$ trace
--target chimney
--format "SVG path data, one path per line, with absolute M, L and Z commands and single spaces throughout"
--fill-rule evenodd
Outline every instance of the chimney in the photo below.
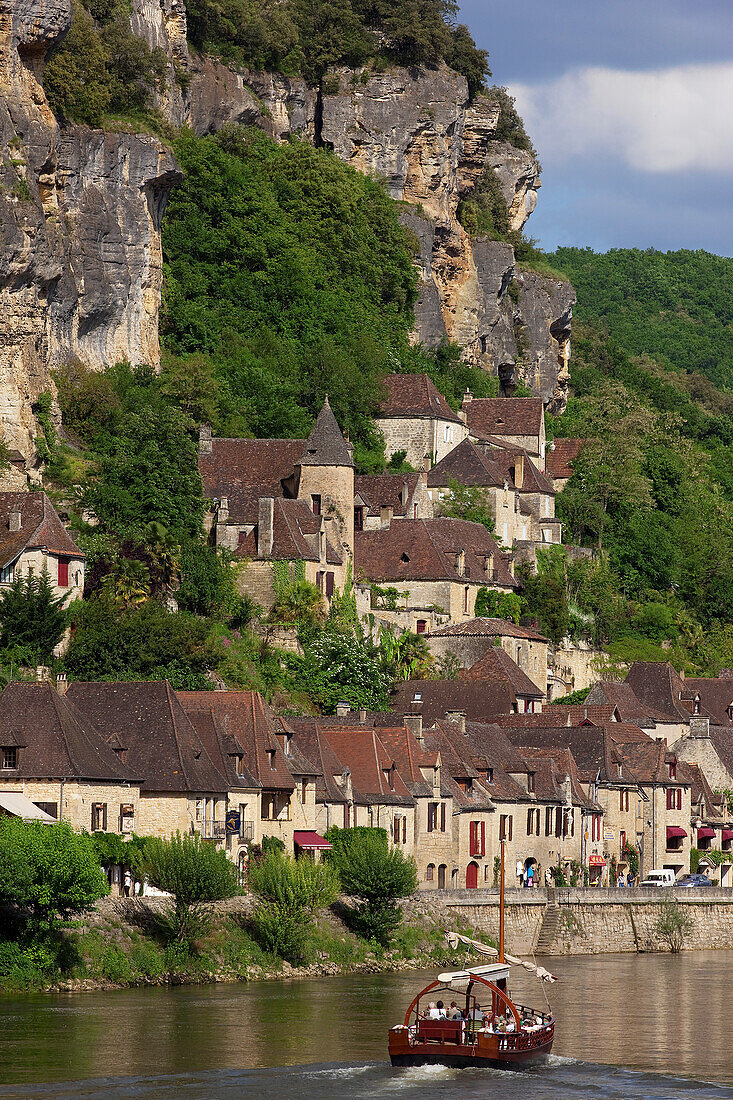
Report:
M 465 576 L 466 570 L 465 555 L 465 551 L 463 548 L 456 554 L 456 569 L 460 577 Z
M 388 528 L 390 527 L 393 514 L 392 508 L 387 506 L 382 506 L 380 509 L 380 524 L 382 528 Z
M 219 505 L 217 511 L 217 523 L 226 523 L 229 517 L 228 496 L 222 496 L 219 502 Z
M 367 712 L 366 708 L 360 708 L 359 713 L 359 722 L 363 724 L 367 722 Z
M 522 489 L 524 484 L 524 454 L 515 456 L 514 477 L 514 481 L 516 489 Z
M 56 679 L 56 690 L 59 695 L 63 696 L 67 693 L 68 683 L 67 676 L 65 672 L 59 672 Z
M 211 454 L 213 449 L 211 427 L 207 424 L 201 424 L 199 430 L 199 454 Z
M 341 701 L 336 703 L 336 713 L 338 717 L 344 717 L 350 714 L 350 707 L 349 702 Z
M 467 388 L 463 395 L 462 404 L 462 408 L 471 403 L 473 399 L 473 396 L 471 390 Z
M 259 498 L 258 519 L 258 536 L 257 540 L 258 556 L 265 559 L 271 558 L 274 535 L 274 498 L 270 497 Z
M 423 717 L 421 713 L 412 713 L 403 715 L 403 722 L 408 731 L 413 734 L 417 741 L 422 745 L 423 741 Z
M 423 460 L 422 468 L 423 472 L 428 473 L 432 466 L 432 459 L 430 454 L 426 453 Z
M 18 532 L 21 528 L 21 511 L 18 509 L 14 509 L 10 511 L 9 516 L 8 528 L 10 532 Z
M 484 572 L 487 577 L 491 578 L 494 572 L 494 554 L 490 554 L 485 556 L 484 563 Z
M 466 725 L 466 715 L 465 711 L 457 710 L 454 710 L 446 712 L 446 720 L 458 724 L 462 733 L 465 733 Z
M 401 497 L 401 502 L 406 509 L 408 501 L 409 495 L 409 488 L 407 480 L 403 480 L 403 483 Z
M 39 665 L 36 669 L 36 683 L 42 683 L 50 681 L 50 670 L 48 666 Z

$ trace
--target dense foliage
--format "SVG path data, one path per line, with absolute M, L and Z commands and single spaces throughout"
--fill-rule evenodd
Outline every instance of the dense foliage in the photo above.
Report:
M 62 640 L 68 622 L 68 613 L 64 605 L 64 596 L 54 596 L 48 572 L 44 570 L 40 575 L 31 572 L 24 577 L 18 577 L 0 594 L 0 649 L 5 660 L 10 660 L 13 655 L 22 663 L 33 665 L 50 663 L 55 648 Z
M 414 860 L 405 856 L 396 848 L 390 848 L 385 830 L 372 828 L 340 830 L 334 827 L 326 833 L 333 846 L 330 859 L 338 870 L 344 892 L 358 900 L 348 913 L 348 921 L 357 933 L 385 947 L 389 946 L 401 922 L 402 915 L 398 900 L 415 892 L 417 888 L 417 874 Z
M 338 896 L 340 885 L 336 866 L 330 863 L 317 863 L 308 857 L 296 860 L 277 851 L 271 851 L 258 861 L 251 863 L 248 875 L 248 887 L 259 899 L 252 916 L 251 926 L 263 949 L 296 964 L 306 961 L 313 932 L 313 918 L 318 911 L 331 905 Z

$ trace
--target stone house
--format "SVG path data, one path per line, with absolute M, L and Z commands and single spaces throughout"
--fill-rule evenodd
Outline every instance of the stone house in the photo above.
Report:
M 723 727 L 733 727 L 733 676 L 730 670 L 723 670 L 717 678 L 707 677 L 685 677 L 683 682 L 682 701 L 685 707 L 693 716 L 702 715 L 709 716 L 711 723 Z
M 555 516 L 555 490 L 548 478 L 539 470 L 526 451 L 519 448 L 506 449 L 476 443 L 467 438 L 429 471 L 427 481 L 435 509 L 439 512 L 441 500 L 449 496 L 452 482 L 483 490 L 490 502 L 496 537 L 504 547 L 511 548 L 516 544 L 550 544 L 562 542 L 562 524 Z
M 509 621 L 490 617 L 478 617 L 460 623 L 450 624 L 430 632 L 425 638 L 431 652 L 438 658 L 452 653 L 458 660 L 460 668 L 469 668 L 485 654 L 489 647 L 497 645 L 523 670 L 544 694 L 547 688 L 549 640 L 534 628 L 522 626 Z
M 356 475 L 354 481 L 354 508 L 355 530 L 375 530 L 390 526 L 392 520 L 433 518 L 433 504 L 427 488 L 427 474 L 423 471 L 413 473 L 374 475 Z
M 541 874 L 544 868 L 556 866 L 561 868 L 569 880 L 574 864 L 576 870 L 586 862 L 585 835 L 592 835 L 599 830 L 602 819 L 602 807 L 588 796 L 581 782 L 574 756 L 569 748 L 528 748 L 521 751 L 534 774 L 534 790 L 540 814 L 535 813 L 534 822 L 528 821 L 533 854 L 536 861 L 536 874 Z
M 540 471 L 545 471 L 546 447 L 544 405 L 541 398 L 474 398 L 470 391 L 466 391 L 462 402 L 461 413 L 467 427 L 469 438 L 475 442 L 485 442 L 501 447 L 517 447 L 527 452 Z
M 686 766 L 668 746 L 664 738 L 652 741 L 618 744 L 618 750 L 622 758 L 622 767 L 628 767 L 643 790 L 646 800 L 642 822 L 641 849 L 641 875 L 654 868 L 669 867 L 678 875 L 689 870 L 691 842 L 691 794 L 693 779 Z
M 672 742 L 682 735 L 688 725 L 693 705 L 686 700 L 684 679 L 680 676 L 669 662 L 634 662 L 626 677 L 625 683 L 631 686 L 632 690 L 643 705 L 654 709 L 656 715 L 655 722 L 657 733 Z
M 15 580 L 32 572 L 38 576 L 46 569 L 55 596 L 64 596 L 68 602 L 83 596 L 85 556 L 67 531 L 45 492 L 0 492 L 0 591 Z
M 426 727 L 450 715 L 463 715 L 471 722 L 495 722 L 499 717 L 519 713 L 520 705 L 508 680 L 494 682 L 453 680 L 409 680 L 396 684 L 392 695 L 391 706 L 395 712 L 402 715 L 422 714 Z
M 467 430 L 462 418 L 454 411 L 426 374 L 391 374 L 382 381 L 384 394 L 375 424 L 384 437 L 387 458 L 400 451 L 406 451 L 406 461 L 415 468 L 424 468 L 427 459 L 429 465 L 439 461 L 467 436 Z
M 0 807 L 4 795 L 13 793 L 21 804 L 16 810 L 17 815 L 29 818 L 35 816 L 25 808 L 25 802 L 32 803 L 52 819 L 68 821 L 76 830 L 118 832 L 124 836 L 140 830 L 141 773 L 138 768 L 125 759 L 114 738 L 106 740 L 68 698 L 58 692 L 49 681 L 37 682 L 11 682 L 0 694 Z
M 168 837 L 177 831 L 188 834 L 195 833 L 221 844 L 225 842 L 225 822 L 228 805 L 228 780 L 217 768 L 173 690 L 166 681 L 152 682 L 77 682 L 69 684 L 66 697 L 135 775 L 140 776 L 142 782 L 135 831 L 143 835 Z
M 645 703 L 637 696 L 629 682 L 597 681 L 591 689 L 582 705 L 592 711 L 599 707 L 610 706 L 617 716 L 615 720 L 633 724 L 641 728 L 651 737 L 656 736 L 658 731 L 662 736 L 672 732 L 678 723 L 670 721 L 668 713 L 651 704 Z
M 691 800 L 691 825 L 693 833 L 693 845 L 701 852 L 698 868 L 722 886 L 730 886 L 733 879 L 733 851 L 731 847 L 733 837 L 726 795 L 720 791 L 713 791 L 703 770 L 696 764 L 687 764 L 686 769 L 692 777 Z M 704 854 L 714 850 L 725 852 L 724 861 L 719 865 Z
M 486 586 L 505 592 L 512 591 L 518 587 L 509 562 L 483 524 L 444 518 L 424 520 L 402 520 L 380 530 L 357 532 L 355 557 L 357 577 L 379 588 L 397 589 L 398 596 L 385 606 L 384 595 L 373 591 L 372 610 L 381 621 L 423 634 L 447 621 L 462 621 L 473 617 L 476 595 L 481 587 Z
M 541 712 L 545 694 L 512 659 L 501 646 L 495 645 L 488 648 L 480 659 L 468 669 L 461 670 L 458 679 L 464 683 L 509 683 L 517 702 L 519 711 L 524 713 Z
M 581 451 L 584 440 L 577 438 L 560 438 L 552 441 L 546 448 L 546 456 L 545 471 L 548 477 L 552 482 L 556 492 L 562 491 L 574 472 L 574 463 Z
M 275 603 L 278 580 L 301 575 L 319 588 L 326 600 L 344 586 L 353 555 L 355 518 L 353 448 L 345 441 L 326 398 L 308 440 L 259 440 L 213 439 L 209 428 L 201 428 L 198 464 L 210 509 L 207 525 L 212 543 L 232 551 L 244 564 L 239 584 L 259 603 L 269 609 Z
M 671 750 L 684 762 L 691 765 L 698 765 L 713 788 L 720 790 L 733 790 L 733 737 L 728 729 L 713 724 L 708 716 L 691 716 L 689 725 L 680 737 L 672 743 Z

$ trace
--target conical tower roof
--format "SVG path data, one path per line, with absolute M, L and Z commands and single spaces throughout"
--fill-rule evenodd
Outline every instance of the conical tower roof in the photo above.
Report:
M 328 466 L 353 466 L 352 451 L 342 434 L 326 396 L 323 407 L 319 413 L 299 461 L 299 465 Z

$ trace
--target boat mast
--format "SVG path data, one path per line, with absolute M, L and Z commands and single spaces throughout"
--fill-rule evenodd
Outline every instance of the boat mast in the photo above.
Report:
M 501 861 L 500 872 L 500 902 L 499 925 L 499 934 L 498 963 L 505 963 L 504 946 L 504 916 L 505 894 L 505 839 L 500 840 Z

